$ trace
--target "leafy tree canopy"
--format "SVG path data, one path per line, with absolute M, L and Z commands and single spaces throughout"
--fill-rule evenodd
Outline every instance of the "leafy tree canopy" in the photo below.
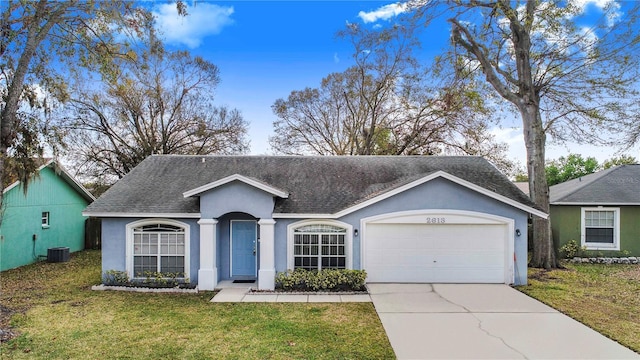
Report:
M 581 154 L 571 154 L 548 161 L 545 168 L 547 180 L 550 186 L 574 179 L 616 166 L 628 164 L 637 164 L 638 162 L 635 157 L 628 155 L 622 155 L 605 160 L 601 165 L 594 157 L 588 157 L 584 158 Z M 515 175 L 515 181 L 522 182 L 528 181 L 526 174 L 522 171 Z
M 616 166 L 630 164 L 638 164 L 638 160 L 634 157 L 629 155 L 619 155 L 621 156 L 610 158 L 612 159 L 605 160 L 601 165 L 602 170 L 607 169 Z
M 26 185 L 39 163 L 38 158 L 42 156 L 45 146 L 57 143 L 58 138 L 50 117 L 52 109 L 69 99 L 68 79 L 71 73 L 83 67 L 100 70 L 109 74 L 111 58 L 126 56 L 130 44 L 118 40 L 117 33 L 136 33 L 149 16 L 147 12 L 128 2 L 111 0 L 95 1 L 25 1 L 3 0 L 0 10 L 0 176 L 4 176 L 5 162 L 8 156 L 13 160 L 7 163 Z
M 550 186 L 596 172 L 599 168 L 598 161 L 593 157 L 584 158 L 578 154 L 571 154 L 566 157 L 561 157 L 548 163 L 546 167 L 546 175 L 549 186 Z

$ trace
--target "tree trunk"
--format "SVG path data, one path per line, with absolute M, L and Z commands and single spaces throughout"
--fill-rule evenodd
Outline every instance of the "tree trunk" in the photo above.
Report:
M 529 179 L 530 198 L 545 212 L 549 214 L 549 190 L 546 178 L 545 169 L 545 135 L 538 107 L 533 104 L 526 104 L 520 108 L 524 126 L 524 137 L 527 150 L 527 164 Z M 533 240 L 533 250 L 529 266 L 548 269 L 558 267 L 551 231 L 550 220 L 537 217 L 533 217 Z
M 26 76 L 28 72 L 30 64 L 39 46 L 48 34 L 51 29 L 56 23 L 60 21 L 60 17 L 70 5 L 68 4 L 62 4 L 57 10 L 52 12 L 47 7 L 48 1 L 44 0 L 40 0 L 35 7 L 36 9 L 27 31 L 27 39 L 12 76 L 3 99 L 4 105 L 0 110 L 0 209 L 2 209 L 2 204 L 3 196 L 6 161 L 7 152 L 15 137 L 15 130 L 19 121 L 17 116 Z M 29 174 L 27 174 L 25 178 L 21 179 L 26 187 Z M 42 19 L 46 19 L 45 23 L 41 25 Z

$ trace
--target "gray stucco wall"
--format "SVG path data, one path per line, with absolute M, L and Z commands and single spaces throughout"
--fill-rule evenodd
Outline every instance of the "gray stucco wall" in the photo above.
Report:
M 527 227 L 528 213 L 483 195 L 445 179 L 438 178 L 342 217 L 336 220 L 349 224 L 360 231 L 360 219 L 372 216 L 402 211 L 426 209 L 439 209 L 462 210 L 486 213 L 514 219 L 514 229 L 520 229 L 521 236 L 514 236 L 514 250 L 516 254 L 515 284 L 526 284 L 527 264 Z M 276 243 L 275 253 L 276 272 L 286 271 L 287 261 L 287 226 L 303 219 L 276 219 Z M 353 236 L 353 269 L 361 269 L 360 236 Z
M 202 218 L 218 218 L 228 213 L 237 212 L 241 212 L 249 214 L 257 218 L 271 218 L 274 206 L 274 200 L 273 195 L 239 181 L 235 181 L 230 183 L 203 193 L 200 197 L 200 211 Z
M 202 218 L 214 218 L 218 220 L 216 235 L 217 239 L 217 255 L 218 280 L 230 279 L 230 220 L 248 220 L 271 219 L 275 201 L 273 195 L 239 181 L 235 181 L 200 194 L 200 210 Z
M 514 250 L 516 254 L 516 284 L 526 284 L 527 264 L 527 227 L 528 213 L 501 202 L 493 199 L 445 179 L 438 178 L 355 212 L 344 216 L 340 220 L 353 225 L 355 230 L 360 228 L 360 219 L 382 214 L 408 210 L 431 209 L 462 210 L 485 213 L 515 219 L 514 229 L 520 229 L 522 236 L 514 236 Z M 354 268 L 360 268 L 361 261 L 360 256 L 360 237 L 354 237 Z
M 130 223 L 144 218 L 102 218 L 102 273 L 111 270 L 126 271 L 126 226 Z M 173 219 L 190 225 L 190 264 L 189 268 L 190 272 L 189 276 L 192 283 L 197 283 L 200 256 L 199 247 L 199 226 L 196 219 Z
M 516 255 L 515 284 L 526 284 L 527 264 L 527 225 L 528 213 L 478 193 L 445 179 L 438 178 L 345 216 L 337 220 L 349 224 L 355 229 L 360 230 L 360 220 L 367 217 L 394 212 L 425 209 L 439 209 L 462 210 L 486 213 L 514 219 L 514 229 L 520 229 L 521 236 L 515 236 L 514 248 Z M 217 218 L 219 222 L 217 226 L 218 279 L 229 279 L 229 221 L 233 219 L 270 219 L 273 211 L 273 199 L 272 195 L 242 183 L 235 182 L 208 192 L 201 197 L 201 213 L 203 218 Z M 140 218 L 105 218 L 102 225 L 103 247 L 103 271 L 111 269 L 126 270 L 125 258 L 126 224 Z M 287 226 L 302 219 L 281 219 L 275 219 L 275 267 L 278 272 L 285 271 L 287 266 Z M 196 219 L 176 219 L 191 225 L 190 276 L 192 281 L 197 283 L 197 274 L 199 266 L 199 226 Z M 361 269 L 360 236 L 353 236 L 352 260 L 354 269 Z

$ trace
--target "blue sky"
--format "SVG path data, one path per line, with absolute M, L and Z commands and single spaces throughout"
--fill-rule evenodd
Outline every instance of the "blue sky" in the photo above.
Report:
M 271 106 L 277 98 L 286 98 L 291 91 L 312 87 L 318 87 L 322 78 L 333 72 L 341 72 L 351 65 L 352 46 L 347 41 L 336 37 L 336 32 L 344 28 L 347 22 L 364 24 L 370 26 L 391 21 L 402 9 L 401 5 L 390 1 L 196 1 L 187 0 L 189 16 L 182 18 L 177 16 L 174 3 L 155 3 L 154 10 L 160 27 L 170 48 L 189 50 L 192 54 L 201 56 L 219 66 L 222 81 L 216 91 L 216 102 L 241 110 L 245 118 L 250 124 L 249 136 L 252 154 L 269 154 L 268 137 L 272 132 L 272 123 L 276 119 L 271 110 Z M 498 140 L 507 142 L 511 148 L 509 157 L 525 164 L 525 152 L 519 118 L 504 122 L 501 128 L 492 129 Z M 547 146 L 547 158 L 555 158 L 573 152 L 603 160 L 612 156 L 615 150 L 569 144 L 565 146 Z M 423 40 L 423 52 L 425 56 L 436 53 L 446 45 L 449 28 L 443 23 L 432 27 Z M 598 8 L 607 5 L 611 0 L 576 0 L 585 4 L 588 13 L 597 12 Z M 640 158 L 637 148 L 629 154 Z

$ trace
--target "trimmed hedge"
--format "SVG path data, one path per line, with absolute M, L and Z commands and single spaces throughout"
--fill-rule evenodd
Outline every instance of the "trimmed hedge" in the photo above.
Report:
M 275 281 L 276 288 L 287 291 L 365 291 L 365 286 L 366 272 L 362 270 L 332 269 L 324 269 L 319 271 L 300 269 L 290 270 L 277 274 Z
M 109 270 L 103 273 L 103 285 L 110 286 L 135 287 L 158 288 L 178 288 L 191 289 L 195 288 L 195 285 L 190 283 L 189 279 L 182 279 L 183 273 L 162 273 L 146 271 L 144 273 L 145 278 L 139 279 L 130 279 L 126 271 Z

